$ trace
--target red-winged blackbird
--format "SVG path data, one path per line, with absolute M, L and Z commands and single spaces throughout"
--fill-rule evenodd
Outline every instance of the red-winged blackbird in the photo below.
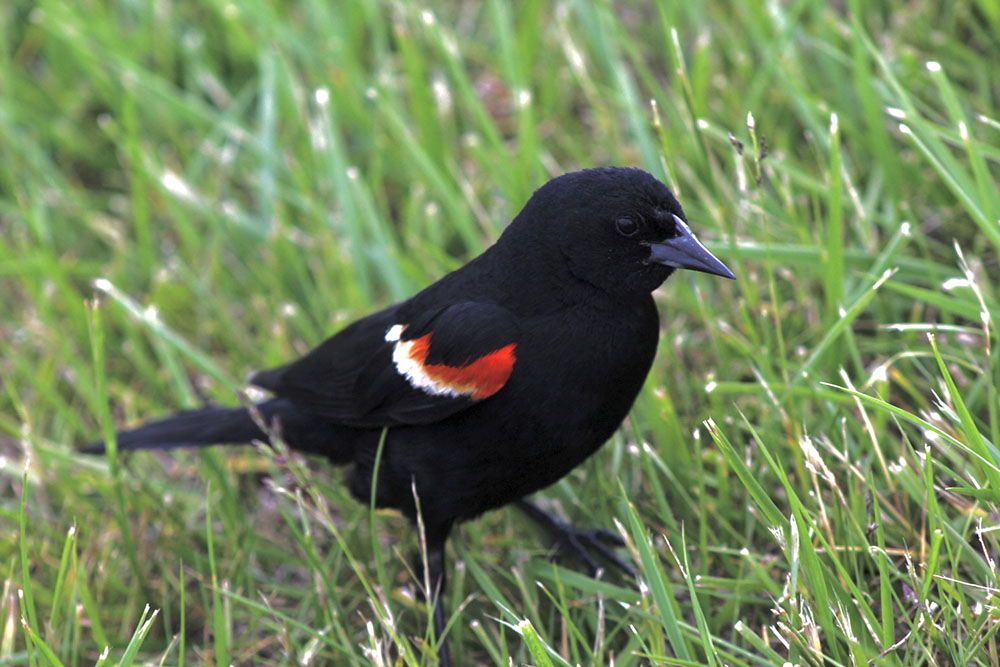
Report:
M 356 321 L 301 358 L 279 368 L 256 373 L 249 381 L 275 395 L 256 406 L 265 423 L 275 425 L 290 448 L 327 457 L 336 464 L 351 464 L 350 489 L 361 502 L 370 503 L 373 470 L 383 428 L 388 427 L 378 469 L 376 505 L 395 508 L 415 521 L 417 497 L 426 534 L 429 578 L 437 596 L 433 619 L 443 664 L 448 662 L 440 595 L 445 583 L 444 544 L 453 524 L 513 502 L 595 570 L 588 548 L 627 570 L 605 543 L 616 543 L 608 531 L 576 531 L 524 499 L 561 478 L 600 447 L 623 421 L 652 364 L 658 337 L 658 314 L 651 293 L 676 269 L 691 269 L 730 278 L 735 276 L 695 238 L 676 199 L 662 183 L 640 169 L 602 168 L 564 174 L 538 189 L 495 244 L 478 257 L 407 300 Z M 178 414 L 116 435 L 121 450 L 189 447 L 269 439 L 245 408 L 212 407 Z M 89 449 L 103 452 L 103 442 Z

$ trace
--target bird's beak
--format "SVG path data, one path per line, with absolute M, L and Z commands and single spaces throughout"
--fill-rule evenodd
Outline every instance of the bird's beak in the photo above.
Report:
M 676 268 L 699 271 L 728 278 L 735 279 L 734 275 L 723 263 L 710 253 L 694 234 L 688 225 L 678 216 L 674 215 L 678 236 L 658 243 L 649 243 L 650 253 L 649 261 Z

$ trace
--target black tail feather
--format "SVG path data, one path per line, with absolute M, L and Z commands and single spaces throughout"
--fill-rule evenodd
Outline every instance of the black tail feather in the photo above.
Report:
M 269 441 L 269 435 L 261 429 L 247 408 L 208 407 L 194 410 L 184 411 L 130 430 L 119 431 L 116 436 L 118 450 L 148 450 L 201 447 L 218 444 L 247 444 L 254 440 Z M 273 432 L 295 450 L 324 456 L 337 464 L 345 464 L 354 459 L 355 445 L 359 439 L 378 438 L 379 431 L 363 431 L 322 419 L 298 409 L 287 400 L 276 398 L 257 404 L 255 409 L 261 422 L 270 429 L 273 425 L 278 429 Z M 102 454 L 106 451 L 105 441 L 96 441 L 82 448 L 81 453 Z
M 118 450 L 144 450 L 200 447 L 217 444 L 236 444 L 249 443 L 254 440 L 268 440 L 267 434 L 257 425 L 247 408 L 211 407 L 180 412 L 169 417 L 129 430 L 119 431 L 116 436 Z M 264 424 L 270 424 L 275 417 L 282 419 L 284 410 L 291 408 L 284 400 L 270 400 L 257 406 Z M 90 454 L 103 454 L 106 448 L 104 440 L 87 444 L 81 451 Z

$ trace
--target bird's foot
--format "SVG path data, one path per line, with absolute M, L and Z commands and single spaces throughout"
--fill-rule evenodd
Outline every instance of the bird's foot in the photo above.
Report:
M 601 568 L 594 555 L 612 564 L 628 577 L 634 576 L 634 570 L 617 555 L 612 549 L 625 546 L 624 540 L 617 534 L 605 528 L 589 529 L 579 529 L 526 500 L 519 500 L 516 504 L 525 514 L 545 529 L 555 542 L 560 551 L 572 555 L 586 566 L 591 576 L 595 576 Z

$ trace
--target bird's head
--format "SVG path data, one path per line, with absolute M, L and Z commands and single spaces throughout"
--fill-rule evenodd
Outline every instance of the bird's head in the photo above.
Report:
M 553 179 L 537 190 L 504 236 L 528 237 L 554 254 L 557 249 L 573 276 L 604 291 L 618 294 L 652 292 L 676 269 L 689 269 L 732 278 L 732 272 L 703 246 L 688 226 L 681 206 L 667 187 L 648 173 L 639 169 L 608 167 L 569 173 Z

